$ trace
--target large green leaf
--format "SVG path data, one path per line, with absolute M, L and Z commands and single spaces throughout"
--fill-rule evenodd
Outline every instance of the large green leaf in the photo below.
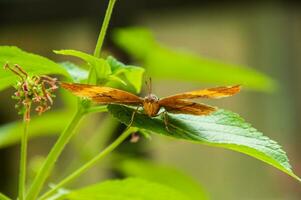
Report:
M 53 111 L 55 112 L 50 112 L 46 113 L 41 116 L 36 116 L 32 118 L 29 127 L 29 137 L 32 138 L 56 134 L 60 133 L 65 127 L 66 125 L 66 121 L 70 116 L 70 112 L 62 111 Z M 19 142 L 21 138 L 21 135 L 23 131 L 23 122 L 21 121 L 15 121 L 17 122 L 13 122 L 0 126 L 0 149 L 8 146 L 13 145 Z
M 114 166 L 122 173 L 127 176 L 132 177 L 136 177 L 145 179 L 154 182 L 166 185 L 179 191 L 190 197 L 192 199 L 203 200 L 208 199 L 207 195 L 204 191 L 201 185 L 194 179 L 183 172 L 172 167 L 158 164 L 150 161 L 126 158 L 121 160 L 120 162 L 114 162 Z
M 71 192 L 67 195 L 63 195 L 60 199 L 77 200 L 188 200 L 190 199 L 183 194 L 167 186 L 161 184 L 155 183 L 141 179 L 135 178 L 130 178 L 123 180 L 114 180 L 108 181 Z
M 69 75 L 66 70 L 59 65 L 52 61 L 44 57 L 23 51 L 17 47 L 11 46 L 0 46 L 0 91 L 15 83 L 18 78 L 17 76 L 8 70 L 6 70 L 2 67 L 5 63 L 9 63 L 12 67 L 15 63 L 19 65 L 26 71 L 31 75 L 52 74 L 57 74 L 64 75 L 68 77 Z
M 198 116 L 179 114 L 168 114 L 168 122 L 169 132 L 165 127 L 162 116 L 151 118 L 144 114 L 138 113 L 135 116 L 132 126 L 151 131 L 163 135 L 179 139 L 183 139 L 188 141 L 195 142 L 212 146 L 226 148 L 246 154 L 263 161 L 275 167 L 300 181 L 301 181 L 293 172 L 286 154 L 276 142 L 263 135 L 249 124 L 244 121 L 240 116 L 232 112 L 223 110 L 219 110 L 208 116 Z M 128 124 L 135 109 L 130 107 L 115 105 L 111 105 L 107 107 L 113 115 L 123 123 Z
M 253 69 L 244 66 L 232 64 L 226 64 L 222 62 L 201 57 L 193 53 L 178 51 L 165 46 L 156 41 L 150 31 L 142 28 L 129 28 L 125 29 L 120 29 L 116 30 L 113 38 L 117 44 L 131 55 L 142 62 L 142 64 L 147 68 L 149 75 L 158 79 L 171 79 L 198 82 L 206 82 L 216 84 L 240 84 L 249 88 L 259 90 L 270 91 L 275 88 L 276 84 L 271 78 Z

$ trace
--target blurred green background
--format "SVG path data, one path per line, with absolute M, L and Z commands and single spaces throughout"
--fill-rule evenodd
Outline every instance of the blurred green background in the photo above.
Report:
M 301 103 L 301 40 L 301 7 L 295 3 L 272 1 L 265 3 L 222 3 L 215 1 L 208 2 L 197 0 L 176 1 L 158 0 L 121 0 L 117 2 L 105 48 L 125 63 L 142 64 L 135 59 L 113 42 L 113 31 L 118 28 L 132 26 L 140 26 L 148 28 L 159 42 L 170 47 L 191 52 L 202 57 L 256 69 L 269 76 L 277 82 L 277 89 L 269 92 L 246 89 L 240 94 L 232 98 L 209 102 L 212 104 L 238 113 L 263 133 L 283 146 L 297 175 L 301 176 L 300 136 L 301 124 L 300 119 Z M 178 141 L 154 135 L 151 140 L 146 140 L 126 148 L 143 156 L 152 158 L 160 163 L 173 166 L 189 174 L 202 184 L 212 200 L 253 200 L 296 200 L 301 199 L 301 184 L 279 171 L 255 159 L 235 152 Z M 106 6 L 106 1 L 89 0 L 83 1 L 63 0 L 59 1 L 47 0 L 0 0 L 0 45 L 15 45 L 27 51 L 33 52 L 61 62 L 63 58 L 52 53 L 52 49 L 75 49 L 87 52 L 93 52 L 99 30 Z M 0 149 L 0 191 L 14 195 L 18 168 L 18 145 Z M 204 87 L 217 85 L 217 83 L 193 82 L 153 76 L 153 89 L 155 94 L 162 96 Z M 18 118 L 10 97 L 12 90 L 6 90 L 0 94 L 0 123 L 4 124 Z M 29 151 L 34 164 L 40 162 L 36 155 L 45 156 L 56 137 L 46 137 L 32 140 Z M 99 168 L 95 168 L 84 178 L 79 181 L 91 182 L 111 176 L 118 176 L 113 173 L 99 173 Z M 60 167 L 69 166 L 74 155 L 74 150 L 70 147 L 64 153 Z M 79 141 L 88 134 L 91 127 L 82 127 L 82 135 L 77 137 Z M 94 115 L 88 118 L 96 124 L 101 120 L 102 116 Z M 61 106 L 58 100 L 57 107 Z

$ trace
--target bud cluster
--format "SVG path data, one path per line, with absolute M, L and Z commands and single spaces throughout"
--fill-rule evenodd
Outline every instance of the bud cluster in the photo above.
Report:
M 17 100 L 17 104 L 15 106 L 19 113 L 17 114 L 24 115 L 24 121 L 30 121 L 30 113 L 33 104 L 35 106 L 35 110 L 39 115 L 46 111 L 50 109 L 50 108 L 53 103 L 53 98 L 55 98 L 54 92 L 58 88 L 57 83 L 57 79 L 45 75 L 39 76 L 33 75 L 35 76 L 29 76 L 27 72 L 18 65 L 17 64 L 12 67 L 8 64 L 4 64 L 4 69 L 8 69 L 18 76 L 19 76 L 20 80 L 16 83 L 15 87 L 16 91 L 12 97 L 13 99 Z

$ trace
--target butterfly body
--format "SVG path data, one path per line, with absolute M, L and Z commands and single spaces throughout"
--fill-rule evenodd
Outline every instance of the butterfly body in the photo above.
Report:
M 159 98 L 157 96 L 153 94 L 150 94 L 146 96 L 143 100 L 143 107 L 146 114 L 150 117 L 158 116 L 157 115 L 161 107 L 159 103 Z

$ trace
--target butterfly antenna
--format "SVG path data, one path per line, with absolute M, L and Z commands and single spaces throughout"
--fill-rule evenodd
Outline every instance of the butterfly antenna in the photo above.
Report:
M 148 83 L 149 82 L 145 81 L 145 86 L 146 84 L 147 89 L 149 89 Z M 149 92 L 148 90 L 147 92 Z
M 152 80 L 150 76 L 149 81 L 149 94 L 153 93 L 152 92 Z

